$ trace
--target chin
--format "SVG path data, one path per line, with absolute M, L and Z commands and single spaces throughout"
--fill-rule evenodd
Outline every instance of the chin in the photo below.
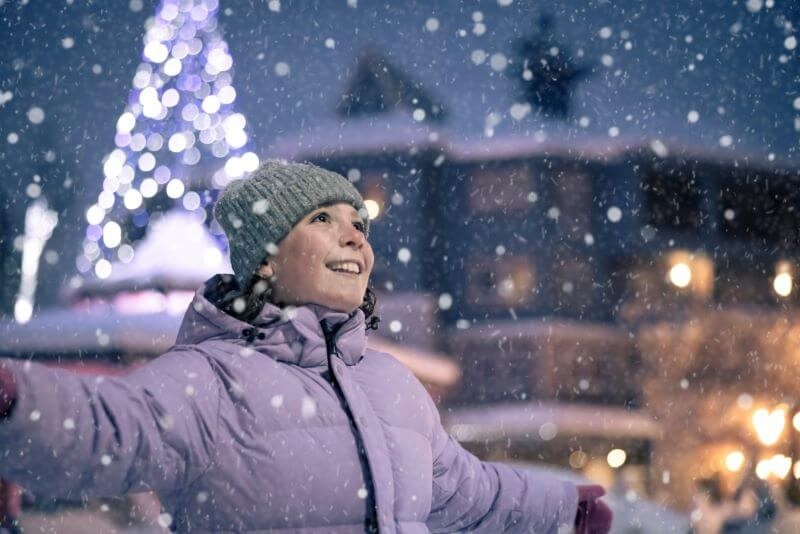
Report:
M 331 309 L 341 312 L 350 313 L 357 309 L 361 304 L 361 299 L 357 302 L 353 299 L 327 299 L 327 301 L 322 304 Z

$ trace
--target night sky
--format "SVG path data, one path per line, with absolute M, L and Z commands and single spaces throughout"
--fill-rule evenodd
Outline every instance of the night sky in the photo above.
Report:
M 691 0 L 664 2 L 567 0 L 542 12 L 539 3 L 515 0 L 388 2 L 358 0 L 266 2 L 222 0 L 219 21 L 233 58 L 237 109 L 245 115 L 252 149 L 264 159 L 272 147 L 318 124 L 337 127 L 336 107 L 360 56 L 369 50 L 383 55 L 445 108 L 447 116 L 436 128 L 451 142 L 477 143 L 543 133 L 556 143 L 663 140 L 666 144 L 789 163 L 797 158 L 800 112 L 796 27 L 800 22 L 800 6 L 781 0 L 713 3 Z M 123 110 L 141 54 L 145 20 L 155 13 L 156 2 L 0 1 L 0 190 L 9 226 L 2 231 L 7 240 L 19 233 L 33 182 L 62 218 L 49 247 L 58 252 L 58 260 L 42 268 L 41 300 L 52 301 L 64 278 L 74 274 L 74 255 L 85 223 L 84 211 L 100 189 L 103 157 L 114 148 L 115 123 Z M 510 74 L 515 67 L 514 42 L 536 33 L 541 14 L 553 16 L 553 46 L 588 74 L 571 86 L 570 112 L 562 119 L 549 119 L 534 109 L 515 119 L 511 107 L 520 101 L 519 86 Z

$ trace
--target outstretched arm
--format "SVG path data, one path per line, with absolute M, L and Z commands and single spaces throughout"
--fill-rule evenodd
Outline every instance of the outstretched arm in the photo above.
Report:
M 0 422 L 0 477 L 19 483 L 36 494 L 52 497 L 73 498 L 117 495 L 134 491 L 153 490 L 167 494 L 189 483 L 205 471 L 212 459 L 220 399 L 220 387 L 209 362 L 203 354 L 186 348 L 178 347 L 122 378 L 84 376 L 34 363 L 14 360 L 1 360 L 0 365 L 5 371 L 0 387 L 6 388 L 11 377 L 13 397 L 0 395 L 0 411 L 5 406 L 7 414 Z
M 482 462 L 462 447 L 440 427 L 438 435 L 434 440 L 434 464 L 433 505 L 427 524 L 432 532 L 450 532 L 459 531 L 523 533 L 555 533 L 566 528 L 570 531 L 574 524 L 578 507 L 578 492 L 573 484 L 534 474 L 500 463 Z

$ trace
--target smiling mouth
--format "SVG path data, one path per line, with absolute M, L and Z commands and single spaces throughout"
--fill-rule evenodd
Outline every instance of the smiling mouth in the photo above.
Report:
M 359 276 L 362 271 L 361 265 L 356 262 L 352 261 L 346 261 L 325 265 L 328 269 L 339 274 L 347 275 L 352 276 Z

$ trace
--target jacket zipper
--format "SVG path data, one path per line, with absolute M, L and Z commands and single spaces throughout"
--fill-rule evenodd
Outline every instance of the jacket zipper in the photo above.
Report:
M 374 483 L 372 479 L 372 474 L 369 468 L 369 462 L 366 456 L 366 449 L 356 423 L 353 413 L 336 376 L 333 370 L 332 356 L 341 356 L 335 343 L 335 337 L 343 323 L 332 327 L 328 322 L 323 320 L 321 324 L 325 339 L 328 365 L 328 369 L 331 379 L 331 383 L 338 396 L 342 399 L 346 413 L 355 431 L 356 442 L 359 447 L 359 456 L 363 456 L 363 462 L 367 469 L 365 484 L 369 486 L 370 495 L 372 499 L 372 505 L 370 508 L 370 514 L 365 521 L 365 528 L 367 533 L 375 533 L 379 532 L 377 517 L 377 503 L 374 491 Z

